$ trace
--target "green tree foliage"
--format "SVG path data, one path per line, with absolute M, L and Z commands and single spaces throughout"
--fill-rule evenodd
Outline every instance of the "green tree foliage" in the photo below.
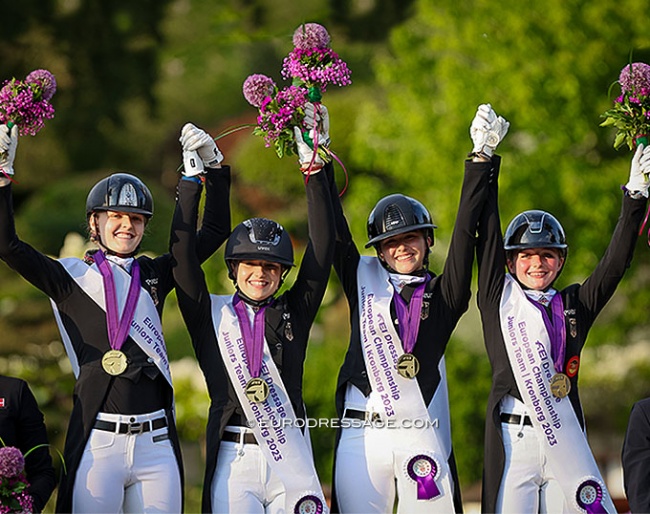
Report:
M 606 95 L 633 48 L 635 60 L 650 56 L 646 48 L 650 42 L 643 18 L 644 6 L 636 1 L 585 4 L 577 1 L 530 4 L 509 1 L 497 6 L 485 1 L 461 2 L 418 1 L 416 15 L 391 32 L 390 53 L 378 56 L 374 63 L 377 80 L 384 94 L 365 103 L 354 135 L 353 160 L 381 168 L 386 178 L 394 181 L 406 192 L 418 192 L 440 218 L 442 226 L 451 226 L 457 197 L 461 179 L 461 158 L 472 148 L 467 129 L 478 104 L 488 102 L 511 123 L 510 133 L 498 151 L 506 156 L 500 181 L 504 223 L 524 208 L 543 207 L 555 213 L 565 224 L 572 247 L 570 264 L 571 274 L 584 275 L 591 268 L 605 245 L 619 207 L 618 185 L 626 182 L 630 154 L 612 150 L 613 132 L 598 127 L 600 115 L 613 101 Z
M 34 68 L 48 68 L 57 76 L 56 116 L 36 138 L 21 138 L 16 163 L 18 184 L 14 186 L 18 230 L 25 240 L 47 253 L 57 254 L 68 232 L 84 233 L 83 199 L 92 182 L 113 170 L 127 170 L 143 176 L 156 195 L 156 212 L 142 249 L 157 254 L 165 251 L 180 157 L 178 131 L 189 120 L 216 135 L 228 126 L 255 121 L 255 110 L 242 98 L 241 85 L 250 73 L 265 73 L 281 83 L 281 59 L 290 51 L 292 31 L 302 22 L 315 21 L 327 25 L 335 49 L 352 69 L 353 86 L 328 90 L 324 99 L 332 115 L 332 148 L 346 166 L 349 185 L 342 199 L 357 244 L 364 245 L 367 214 L 380 197 L 397 191 L 417 197 L 429 207 L 438 226 L 430 268 L 442 270 L 460 193 L 463 159 L 471 147 L 468 128 L 478 104 L 488 102 L 511 123 L 510 132 L 498 151 L 504 158 L 500 180 L 503 225 L 523 208 L 544 208 L 560 218 L 569 236 L 569 258 L 559 285 L 584 279 L 601 257 L 618 214 L 621 184 L 626 183 L 631 153 L 613 150 L 613 131 L 599 127 L 600 115 L 612 104 L 607 92 L 633 51 L 633 60 L 650 61 L 650 38 L 644 1 L 633 0 L 518 2 L 427 0 L 319 0 L 301 4 L 288 0 L 161 0 L 95 2 L 91 0 L 26 0 L 3 6 L 2 78 L 22 77 Z M 621 434 L 632 400 L 650 393 L 645 352 L 650 279 L 643 240 L 628 276 L 592 331 L 583 360 L 581 384 L 590 433 Z M 3 372 L 25 376 L 36 387 L 55 441 L 62 442 L 73 383 L 46 298 L 2 265 L 0 269 L 0 326 L 7 341 L 2 353 L 24 356 L 0 362 Z M 297 255 L 302 255 L 306 238 L 305 207 L 302 179 L 292 159 L 281 159 L 246 129 L 218 141 L 233 169 L 233 224 L 251 216 L 269 216 L 283 223 L 293 236 Z M 463 486 L 479 480 L 482 465 L 482 430 L 490 373 L 482 345 L 479 319 L 474 306 L 459 324 L 447 354 L 453 435 Z M 314 330 L 305 373 L 305 398 L 310 417 L 333 417 L 334 384 L 348 342 L 347 311 L 337 279 L 333 278 Z M 178 399 L 182 434 L 194 440 L 205 424 L 199 417 L 207 399 L 190 406 L 194 381 L 180 381 Z M 166 339 L 173 361 L 193 354 L 172 295 L 164 314 Z M 311 432 L 319 472 L 325 483 L 331 479 L 333 431 L 316 428 Z M 203 266 L 211 292 L 226 294 L 233 291 L 220 252 Z M 188 484 L 188 505 L 198 508 L 196 484 Z M 346 175 L 337 165 L 337 180 L 343 189 Z M 636 360 L 622 359 L 627 343 Z M 602 373 L 604 362 L 619 373 Z
M 430 206 L 444 239 L 453 223 L 462 176 L 462 158 L 471 148 L 468 129 L 478 103 L 489 103 L 512 124 L 508 135 L 498 152 L 504 156 L 500 180 L 500 204 L 504 226 L 521 209 L 540 208 L 553 212 L 564 223 L 570 245 L 569 259 L 559 285 L 584 280 L 603 254 L 620 209 L 620 185 L 626 183 L 631 153 L 612 150 L 613 132 L 599 127 L 601 113 L 612 104 L 607 92 L 633 51 L 633 60 L 647 61 L 650 55 L 644 3 L 635 1 L 589 3 L 553 0 L 545 3 L 468 1 L 464 2 L 421 0 L 415 3 L 415 15 L 392 31 L 388 51 L 378 54 L 373 63 L 380 94 L 374 94 L 361 105 L 350 147 L 352 163 L 366 168 L 403 192 L 418 197 Z M 615 298 L 592 331 L 588 345 L 624 344 L 633 326 L 643 333 L 648 326 L 643 306 L 648 302 L 648 279 L 643 246 L 640 242 L 637 260 Z M 472 434 L 475 400 L 470 408 L 452 401 L 452 414 L 457 456 L 461 462 L 461 475 L 466 483 L 479 477 L 480 459 L 461 442 L 475 439 Z M 587 416 L 600 410 L 625 420 L 632 398 L 584 395 Z M 485 385 L 474 387 L 462 370 L 467 369 L 454 353 L 449 359 L 451 397 L 472 396 Z M 649 393 L 647 385 L 636 394 Z M 476 368 L 477 379 L 485 375 Z M 598 432 L 597 422 L 589 430 Z M 589 349 L 585 360 L 590 363 Z

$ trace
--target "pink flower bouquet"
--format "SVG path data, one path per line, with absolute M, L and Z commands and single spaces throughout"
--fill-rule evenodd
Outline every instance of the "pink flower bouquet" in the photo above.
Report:
M 286 79 L 292 79 L 294 85 L 307 87 L 310 91 L 310 101 L 320 101 L 320 94 L 325 92 L 328 85 L 333 84 L 340 86 L 345 86 L 351 84 L 350 71 L 345 62 L 339 58 L 338 54 L 329 47 L 330 37 L 326 29 L 321 25 L 314 23 L 309 23 L 299 26 L 294 33 L 293 38 L 294 49 L 290 53 L 283 61 L 282 76 Z
M 47 70 L 39 69 L 28 74 L 23 82 L 14 78 L 4 81 L 0 94 L 0 123 L 12 126 L 14 124 L 18 126 L 20 135 L 35 135 L 44 125 L 44 120 L 54 118 L 54 109 L 50 102 L 56 90 L 57 85 L 54 75 Z
M 308 101 L 306 90 L 295 86 L 289 86 L 279 90 L 271 78 L 260 74 L 255 74 L 248 77 L 244 83 L 243 88 L 244 96 L 249 103 L 258 109 L 259 113 L 253 134 L 262 136 L 267 147 L 273 146 L 277 154 L 281 158 L 285 155 L 291 155 L 296 153 L 293 126 L 302 126 L 302 120 L 304 116 L 304 108 Z
M 629 64 L 621 70 L 618 82 L 622 93 L 615 99 L 613 107 L 600 116 L 606 119 L 601 123 L 601 127 L 612 126 L 618 130 L 614 142 L 614 148 L 617 149 L 626 143 L 631 151 L 639 141 L 647 146 L 650 133 L 650 65 L 639 62 Z

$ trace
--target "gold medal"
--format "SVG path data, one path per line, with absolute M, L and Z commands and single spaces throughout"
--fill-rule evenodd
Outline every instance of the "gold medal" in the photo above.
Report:
M 102 368 L 110 375 L 116 376 L 122 374 L 127 369 L 128 363 L 126 355 L 119 350 L 109 350 L 102 356 Z
M 571 385 L 569 377 L 563 373 L 557 373 L 550 379 L 550 385 L 551 391 L 554 396 L 558 398 L 562 398 L 566 397 L 569 393 L 571 389 Z
M 397 363 L 397 370 L 399 374 L 405 378 L 410 379 L 414 378 L 418 374 L 420 366 L 417 358 L 413 354 L 409 353 L 405 353 L 399 357 Z
M 263 379 L 257 378 L 251 378 L 246 385 L 245 389 L 245 393 L 248 399 L 253 402 L 258 403 L 265 401 L 269 394 L 269 388 L 267 383 Z

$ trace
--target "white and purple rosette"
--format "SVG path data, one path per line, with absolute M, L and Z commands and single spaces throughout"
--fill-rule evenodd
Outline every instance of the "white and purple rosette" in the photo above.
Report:
M 589 478 L 582 481 L 578 487 L 576 493 L 576 502 L 582 510 L 590 514 L 608 514 L 603 504 L 604 488 L 595 478 Z
M 294 514 L 323 514 L 324 510 L 324 504 L 321 498 L 314 494 L 306 494 L 299 499 L 294 508 Z
M 406 475 L 415 482 L 417 486 L 417 500 L 430 500 L 438 497 L 442 495 L 440 489 L 434 480 L 439 477 L 440 471 L 440 465 L 434 458 L 429 455 L 423 454 L 418 454 L 409 459 L 406 465 Z

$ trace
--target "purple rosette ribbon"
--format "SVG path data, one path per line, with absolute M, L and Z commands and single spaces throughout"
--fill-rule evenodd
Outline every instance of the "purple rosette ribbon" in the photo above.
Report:
M 602 503 L 604 493 L 603 492 L 603 486 L 595 480 L 589 479 L 582 482 L 577 489 L 576 495 L 576 499 L 578 506 L 590 514 L 608 514 Z
M 411 458 L 407 465 L 407 472 L 409 477 L 417 483 L 417 500 L 429 500 L 437 497 L 442 494 L 435 480 L 439 472 L 440 467 L 432 457 L 423 454 L 419 454 Z
M 322 514 L 324 511 L 324 506 L 323 501 L 319 497 L 315 495 L 310 494 L 302 497 L 296 504 L 294 510 L 294 514 Z

